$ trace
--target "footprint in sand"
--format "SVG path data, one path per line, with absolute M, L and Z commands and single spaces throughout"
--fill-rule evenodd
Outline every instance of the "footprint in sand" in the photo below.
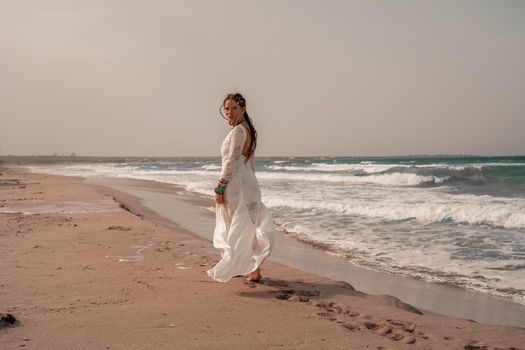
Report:
M 354 332 L 364 330 L 372 331 L 376 334 L 387 338 L 395 342 L 401 342 L 407 344 L 416 344 L 416 324 L 411 322 L 389 319 L 377 322 L 373 320 L 373 316 L 363 314 L 347 306 L 342 305 L 329 301 L 320 300 L 312 304 L 317 308 L 316 315 L 338 323 L 342 325 L 346 330 Z M 270 286 L 281 287 L 281 289 L 271 292 L 275 294 L 275 298 L 281 300 L 306 302 L 312 297 L 319 297 L 321 293 L 315 290 L 304 290 L 292 288 L 289 283 L 279 280 L 264 280 L 263 284 Z M 421 331 L 417 331 L 417 336 L 428 340 L 430 337 Z M 350 321 L 361 319 L 361 322 Z
M 403 341 L 404 343 L 411 344 L 415 343 L 416 339 L 414 337 L 406 335 L 399 331 L 394 330 L 392 327 L 383 323 L 366 322 L 362 324 L 366 327 L 365 328 L 372 331 L 378 335 L 386 337 L 394 341 L 398 342 Z
M 315 303 L 316 308 L 317 307 L 323 309 L 330 313 L 340 315 L 344 317 L 357 317 L 361 316 L 361 313 L 354 311 L 351 309 L 342 305 L 333 302 L 319 301 Z
M 294 294 L 294 290 L 292 289 L 281 289 L 283 290 L 275 291 L 270 292 L 276 294 L 275 298 L 281 300 L 287 300 Z
M 275 298 L 282 300 L 305 302 L 309 302 L 311 297 L 318 297 L 321 293 L 318 291 L 301 290 L 289 289 L 283 289 L 278 291 L 272 292 L 277 294 Z
M 416 326 L 414 323 L 396 320 L 391 319 L 387 319 L 387 321 L 391 324 L 395 326 L 401 327 L 402 330 L 409 333 L 413 333 L 416 327 Z
M 347 308 L 342 305 L 333 302 L 321 301 L 317 301 L 314 305 L 322 310 L 315 313 L 319 316 L 326 318 L 331 321 L 335 321 L 343 326 L 348 329 L 353 331 L 364 328 L 360 325 L 348 321 L 349 314 L 354 317 L 359 316 L 362 314 L 351 311 Z
M 356 311 L 349 308 L 345 308 L 345 311 L 344 309 L 343 314 L 349 317 L 354 318 L 362 316 L 362 314 L 361 313 Z
M 261 283 L 269 286 L 276 287 L 274 286 L 281 287 L 289 287 L 289 285 L 286 281 L 282 280 L 266 279 L 262 281 L 261 282 Z
M 388 335 L 392 333 L 392 328 L 382 323 L 381 324 L 372 322 L 364 322 L 363 324 L 366 329 L 374 331 L 376 334 L 384 336 Z
M 332 302 L 319 302 L 315 305 L 321 308 L 325 311 L 318 312 L 318 316 L 326 317 L 331 320 L 334 318 L 335 313 L 340 313 L 341 316 L 347 319 L 343 322 L 337 321 L 348 330 L 353 332 L 363 330 L 367 330 L 396 342 L 401 342 L 407 344 L 414 344 L 416 341 L 416 337 L 414 333 L 416 326 L 414 323 L 389 319 L 385 321 L 374 321 L 372 316 L 368 315 L 364 315 L 358 312 L 352 310 L 348 307 L 344 308 Z M 359 319 L 363 319 L 366 321 L 360 322 L 349 321 L 348 318 Z M 419 331 L 418 335 L 421 334 L 425 334 Z M 427 340 L 429 337 L 425 335 Z M 342 313 L 339 312 L 343 309 Z
M 482 343 L 478 341 L 472 341 L 463 348 L 466 350 L 494 350 L 499 349 L 501 348 L 496 348 L 485 345 Z M 518 350 L 518 348 L 512 348 L 514 347 L 507 349 L 509 350 Z
M 286 300 L 292 302 L 309 302 L 311 298 L 314 298 L 320 296 L 321 292 L 316 290 L 299 289 L 293 288 L 290 284 L 282 280 L 264 279 L 259 282 L 262 284 L 273 287 L 280 287 L 277 291 L 272 291 L 269 293 L 275 294 L 275 298 L 281 300 Z M 287 287 L 283 289 L 282 287 Z
M 407 336 L 403 334 L 399 333 L 395 333 L 390 337 L 388 337 L 392 340 L 397 342 L 402 341 L 407 344 L 413 344 L 417 341 L 416 340 L 415 338 L 411 336 Z

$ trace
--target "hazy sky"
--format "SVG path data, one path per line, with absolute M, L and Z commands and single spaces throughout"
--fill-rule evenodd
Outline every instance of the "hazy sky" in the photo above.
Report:
M 225 93 L 239 91 L 247 98 L 248 110 L 259 133 L 258 156 L 348 155 L 353 156 L 425 154 L 458 154 L 507 155 L 525 154 L 525 1 L 424 1 L 244 0 L 88 1 L 0 0 L 0 150 L 3 155 L 51 154 L 165 156 L 219 156 L 220 143 L 230 128 L 217 112 Z

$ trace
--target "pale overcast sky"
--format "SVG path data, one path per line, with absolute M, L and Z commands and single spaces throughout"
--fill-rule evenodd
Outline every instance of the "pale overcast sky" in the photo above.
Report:
M 259 133 L 258 156 L 357 156 L 427 154 L 525 155 L 525 1 L 393 0 L 388 1 L 212 0 L 88 1 L 0 0 L 0 148 L 2 155 L 62 154 L 132 156 L 219 156 L 220 143 L 230 128 L 217 112 L 225 93 L 238 91 L 246 95 L 249 112 Z

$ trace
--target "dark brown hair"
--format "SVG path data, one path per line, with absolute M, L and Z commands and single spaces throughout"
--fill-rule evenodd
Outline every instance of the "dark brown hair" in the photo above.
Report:
M 254 127 L 251 119 L 245 109 L 245 111 L 243 116 L 246 121 L 249 127 L 249 131 L 251 138 L 250 143 L 249 154 L 247 158 L 248 160 L 252 156 L 256 148 L 257 142 L 257 133 Z M 232 100 L 239 104 L 242 107 L 246 108 L 246 101 L 244 97 L 239 93 L 231 93 L 233 94 L 228 94 L 225 98 L 223 102 L 223 107 L 227 100 Z

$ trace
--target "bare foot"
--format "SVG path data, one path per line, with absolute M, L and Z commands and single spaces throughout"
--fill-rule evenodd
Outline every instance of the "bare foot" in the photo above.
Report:
M 256 268 L 258 269 L 256 270 L 251 273 L 250 274 L 248 278 L 246 278 L 246 281 L 251 282 L 259 282 L 262 278 L 262 276 L 260 272 L 260 268 Z

